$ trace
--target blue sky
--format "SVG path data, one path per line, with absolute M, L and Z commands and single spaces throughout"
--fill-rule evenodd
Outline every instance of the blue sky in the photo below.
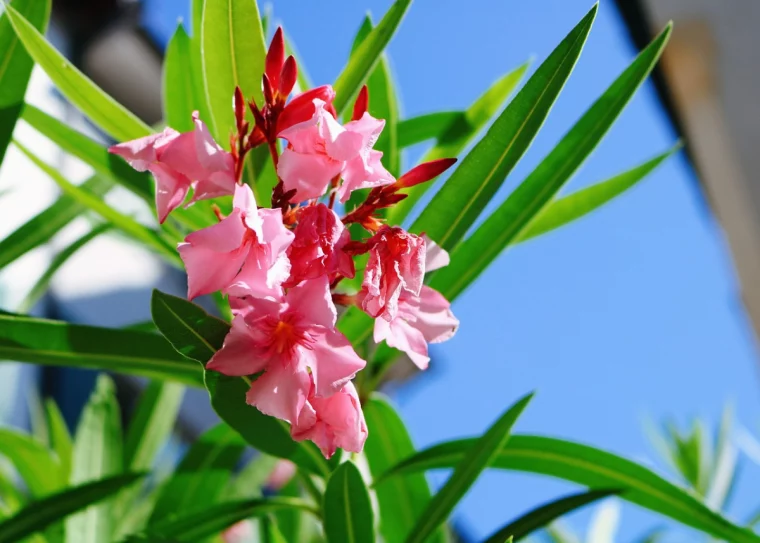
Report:
M 536 389 L 538 395 L 518 424 L 518 430 L 586 442 L 649 463 L 655 456 L 642 431 L 643 417 L 672 417 L 683 423 L 697 415 L 716 421 L 725 402 L 734 401 L 740 422 L 759 434 L 755 351 L 749 324 L 741 306 L 734 275 L 722 236 L 683 155 L 671 160 L 629 194 L 584 221 L 508 251 L 453 307 L 463 325 L 454 340 L 433 349 L 434 368 L 418 381 L 395 392 L 396 399 L 419 446 L 481 432 L 517 397 Z M 389 50 L 406 117 L 437 110 L 464 108 L 501 75 L 534 56 L 534 68 L 590 8 L 590 0 L 536 0 L 532 2 L 421 0 L 414 4 Z M 604 0 L 579 64 L 532 148 L 504 185 L 501 198 L 514 188 L 635 55 L 612 1 Z M 274 4 L 274 14 L 295 41 L 301 61 L 317 84 L 332 82 L 344 64 L 354 34 L 367 8 L 378 18 L 391 3 L 386 0 L 283 1 Z M 568 188 L 572 190 L 622 171 L 670 147 L 677 140 L 650 85 L 644 87 Z M 456 516 L 473 536 L 481 537 L 520 512 L 573 487 L 560 482 L 513 473 L 487 473 L 467 497 Z M 177 16 L 187 16 L 186 0 L 148 2 L 146 20 L 158 35 L 169 35 Z M 624 506 L 621 532 L 625 541 L 660 522 L 656 517 L 632 506 Z M 751 487 L 758 484 L 757 467 L 747 466 L 731 512 L 742 518 L 756 506 Z M 589 513 L 572 518 L 574 527 L 584 527 Z M 690 541 L 686 533 L 672 541 Z

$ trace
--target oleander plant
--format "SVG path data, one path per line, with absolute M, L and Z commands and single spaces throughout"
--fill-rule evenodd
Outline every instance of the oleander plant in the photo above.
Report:
M 32 406 L 32 434 L 0 428 L 0 542 L 215 541 L 446 542 L 456 537 L 449 523 L 452 512 L 484 470 L 513 470 L 554 477 L 578 484 L 579 490 L 507 521 L 486 542 L 521 541 L 567 513 L 612 495 L 721 541 L 760 542 L 750 527 L 731 522 L 705 501 L 705 494 L 668 480 L 643 465 L 590 446 L 544 436 L 512 434 L 513 425 L 532 400 L 532 393 L 513 402 L 483 435 L 416 450 L 401 417 L 380 390 L 401 363 L 423 370 L 432 364 L 428 347 L 451 338 L 461 324 L 451 306 L 503 251 L 579 219 L 632 187 L 676 151 L 678 146 L 595 185 L 565 196 L 558 194 L 604 136 L 659 60 L 672 29 L 668 25 L 627 67 L 525 179 L 486 217 L 485 209 L 537 135 L 580 56 L 598 10 L 596 4 L 534 70 L 523 64 L 500 78 L 468 109 L 401 119 L 385 51 L 412 1 L 396 0 L 378 22 L 362 21 L 346 65 L 333 84 L 313 85 L 301 68 L 283 28 L 272 28 L 254 0 L 192 0 L 191 26 L 179 24 L 166 50 L 163 72 L 163 123 L 149 127 L 70 64 L 44 37 L 51 0 L 15 0 L 5 5 L 0 24 L 0 159 L 11 144 L 51 178 L 62 193 L 57 201 L 0 241 L 0 269 L 42 244 L 79 215 L 90 217 L 91 230 L 59 253 L 15 313 L 0 312 L 0 357 L 9 361 L 94 369 L 102 373 L 72 437 L 55 403 L 48 399 Z M 150 326 L 114 329 L 27 316 L 63 262 L 104 232 L 117 232 L 187 275 L 186 297 L 153 291 Z M 204 388 L 220 423 L 187 445 L 177 464 L 159 461 L 187 387 Z M 112 145 L 103 145 L 23 100 L 35 63 Z M 18 120 L 94 170 L 82 184 L 73 183 L 29 146 L 12 138 Z M 113 381 L 105 372 L 148 379 L 124 428 Z M 146 224 L 103 199 L 117 185 L 136 195 L 156 219 Z M 405 165 L 403 149 L 424 142 L 428 150 L 417 165 Z M 450 477 L 433 493 L 424 472 L 434 469 L 450 469 Z

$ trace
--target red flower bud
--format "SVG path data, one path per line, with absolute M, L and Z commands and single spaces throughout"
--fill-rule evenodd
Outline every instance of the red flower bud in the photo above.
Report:
M 262 88 L 264 96 L 265 102 L 267 104 L 272 104 L 274 99 L 273 87 L 269 76 L 265 73 L 262 77 Z
M 397 190 L 401 188 L 408 188 L 430 180 L 438 176 L 454 164 L 458 160 L 455 158 L 444 158 L 423 163 L 413 168 L 402 176 L 398 178 L 394 186 Z
M 265 73 L 268 77 L 272 88 L 275 89 L 278 87 L 279 79 L 285 60 L 285 47 L 282 29 L 279 26 L 273 38 L 266 56 L 265 65 Z
M 366 85 L 363 85 L 356 99 L 353 110 L 352 120 L 359 120 L 368 109 L 368 102 L 369 98 L 368 93 L 368 89 Z
M 298 71 L 296 62 L 293 56 L 288 56 L 281 71 L 278 89 L 278 92 L 282 101 L 284 101 L 291 92 L 296 83 Z
M 310 119 L 314 114 L 315 110 L 313 102 L 314 99 L 320 99 L 330 105 L 335 96 L 334 91 L 330 85 L 325 85 L 308 90 L 295 96 L 291 100 L 285 107 L 280 114 L 277 121 L 276 133 L 279 133 L 291 126 Z

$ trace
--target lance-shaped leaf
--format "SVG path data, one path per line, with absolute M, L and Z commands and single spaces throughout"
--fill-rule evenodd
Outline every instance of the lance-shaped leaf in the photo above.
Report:
M 403 17 L 411 4 L 411 0 L 396 0 L 375 28 L 370 32 L 350 58 L 348 63 L 338 77 L 334 84 L 336 96 L 333 104 L 338 114 L 342 115 L 347 107 L 353 103 L 353 99 L 375 66 L 379 61 L 383 52 L 395 33 Z
M 375 542 L 373 513 L 368 489 L 356 465 L 349 461 L 342 464 L 335 470 L 328 481 L 323 500 L 324 522 L 325 534 L 329 543 L 371 543 Z
M 130 217 L 121 213 L 93 194 L 88 192 L 85 188 L 75 185 L 67 180 L 55 169 L 43 161 L 27 148 L 15 140 L 14 145 L 26 155 L 30 160 L 56 183 L 62 191 L 82 205 L 98 214 L 116 228 L 135 240 L 149 247 L 162 256 L 170 263 L 178 267 L 183 266 L 175 248 L 168 242 L 163 239 L 159 233 L 142 225 Z
M 602 139 L 633 95 L 649 74 L 659 58 L 671 33 L 669 24 L 662 33 L 645 49 L 588 110 L 538 166 L 476 231 L 473 235 L 455 249 L 451 256 L 451 264 L 432 277 L 431 285 L 450 299 L 455 298 L 512 242 L 549 203 Z
M 522 80 L 529 66 L 528 62 L 503 76 L 498 80 L 464 112 L 452 119 L 435 134 L 436 141 L 434 146 L 422 157 L 421 162 L 439 159 L 456 157 L 462 153 L 475 136 L 480 133 L 497 112 L 505 101 Z M 433 182 L 426 182 L 406 190 L 407 198 L 388 210 L 387 218 L 392 223 L 401 223 L 408 215 L 414 206 L 420 199 L 432 186 Z M 441 121 L 440 117 L 434 117 L 432 124 L 434 126 Z M 402 123 L 399 127 L 399 136 L 403 134 L 404 127 Z M 444 118 L 450 114 L 444 112 Z
M 57 200 L 52 205 L 29 220 L 0 242 L 0 269 L 6 266 L 31 250 L 47 242 L 77 216 L 88 209 L 69 196 L 64 195 Z M 84 182 L 81 187 L 97 197 L 102 198 L 112 186 L 111 182 L 99 176 L 93 176 Z
M 205 93 L 203 87 L 196 84 L 198 78 L 194 77 L 192 66 L 192 42 L 180 21 L 168 45 L 164 59 L 163 72 L 163 90 L 162 94 L 164 118 L 167 125 L 181 132 L 187 132 L 193 130 L 192 113 L 198 109 L 198 105 L 205 100 Z
M 0 163 L 2 163 L 5 153 L 10 142 L 15 125 L 23 106 L 24 97 L 34 62 L 19 41 L 11 25 L 8 16 L 0 13 Z M 13 0 L 10 4 L 38 30 L 44 33 L 49 17 L 51 0 Z
M 144 172 L 138 172 L 131 167 L 120 157 L 109 153 L 106 147 L 74 129 L 65 123 L 29 104 L 25 104 L 21 118 L 37 131 L 49 139 L 66 152 L 78 158 L 98 172 L 112 181 L 121 185 L 147 202 L 152 205 L 153 201 L 153 185 L 148 174 Z
M 564 497 L 536 508 L 509 523 L 498 530 L 487 539 L 484 543 L 502 543 L 509 540 L 520 541 L 535 531 L 549 524 L 562 516 L 575 511 L 591 503 L 618 493 L 617 489 L 599 489 L 579 493 Z
M 71 488 L 30 504 L 10 518 L 0 523 L 0 541 L 7 542 L 21 541 L 46 528 L 64 519 L 69 515 L 97 503 L 114 495 L 140 478 L 142 474 L 123 474 Z
M 518 243 L 542 235 L 583 217 L 604 205 L 630 189 L 642 180 L 665 160 L 682 147 L 678 145 L 673 148 L 633 168 L 611 178 L 552 201 L 546 207 L 512 243 Z
M 59 90 L 92 121 L 115 139 L 125 141 L 149 135 L 152 131 L 149 127 L 121 105 L 66 60 L 44 37 L 36 28 L 11 6 L 6 6 L 6 12 L 17 35 L 32 58 L 47 74 Z
M 0 312 L 0 359 L 38 364 L 95 369 L 122 373 L 157 379 L 177 381 L 200 387 L 202 374 L 196 363 L 179 355 L 166 340 L 157 334 L 127 330 L 120 330 L 70 324 L 66 322 L 40 319 Z
M 444 523 L 456 505 L 462 498 L 480 475 L 500 453 L 509 439 L 513 425 L 532 398 L 533 394 L 529 394 L 518 401 L 505 412 L 489 429 L 485 434 L 476 440 L 457 464 L 452 474 L 445 484 L 433 497 L 407 539 L 407 543 L 424 542 L 438 527 Z
M 266 47 L 256 0 L 220 0 L 204 2 L 201 26 L 201 52 L 206 93 L 211 117 L 208 121 L 212 131 L 220 145 L 228 147 L 230 134 L 235 127 L 232 103 L 235 87 L 239 85 L 245 97 L 255 99 L 258 104 L 262 104 L 261 84 L 266 54 Z
M 119 474 L 122 470 L 123 443 L 122 438 L 120 409 L 115 394 L 115 387 L 110 377 L 102 374 L 97 379 L 96 387 L 82 413 L 75 436 L 73 453 L 72 470 L 70 480 L 71 485 L 79 485 Z M 113 504 L 110 500 L 90 507 L 66 519 L 66 543 L 95 543 L 111 540 L 114 516 L 112 512 Z
M 210 395 L 212 405 L 219 416 L 252 446 L 270 455 L 291 460 L 308 471 L 322 475 L 330 472 L 325 460 L 312 442 L 294 442 L 286 425 L 277 419 L 265 415 L 246 403 L 245 396 L 249 386 L 243 378 L 226 376 L 213 371 L 205 371 L 205 383 Z M 155 291 L 151 303 L 151 310 L 155 325 L 178 352 L 204 365 L 222 345 L 230 324 L 210 316 L 200 307 L 186 300 Z
M 48 433 L 52 450 L 56 453 L 64 480 L 68 480 L 70 475 L 71 469 L 73 449 L 72 439 L 68 428 L 61 412 L 56 403 L 52 398 L 47 398 L 44 403 L 44 408 L 48 429 Z
M 33 496 L 40 497 L 56 491 L 65 486 L 65 478 L 59 462 L 51 452 L 41 444 L 29 436 L 6 428 L 0 428 L 0 454 L 9 460 Z
M 414 223 L 412 229 L 416 232 L 426 232 L 429 237 L 448 251 L 455 246 L 474 222 L 528 148 L 543 124 L 578 60 L 599 7 L 595 5 L 590 11 L 562 41 L 542 64 L 496 120 L 485 135 L 466 156 Z
M 539 436 L 513 435 L 491 464 L 491 468 L 512 470 L 546 475 L 577 483 L 593 489 L 608 488 L 619 488 L 621 498 L 721 539 L 738 543 L 760 543 L 760 537 L 745 528 L 737 526 L 708 508 L 689 492 L 667 481 L 649 469 L 627 459 L 596 448 L 567 441 Z M 464 439 L 440 444 L 420 452 L 396 465 L 379 480 L 403 473 L 414 473 L 430 469 L 447 469 L 457 465 L 477 440 L 473 439 Z
M 404 148 L 433 139 L 439 138 L 449 126 L 456 122 L 462 123 L 465 117 L 465 111 L 440 111 L 421 115 L 401 120 L 398 127 L 399 139 L 399 147 Z
M 57 271 L 80 249 L 101 234 L 107 231 L 111 226 L 107 224 L 102 224 L 97 226 L 83 236 L 79 238 L 55 255 L 48 267 L 16 309 L 21 313 L 28 313 L 46 292 L 52 279 Z

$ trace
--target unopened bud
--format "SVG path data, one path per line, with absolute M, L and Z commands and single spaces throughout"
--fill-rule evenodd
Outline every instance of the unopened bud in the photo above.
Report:
M 284 65 L 281 72 L 279 81 L 278 92 L 283 103 L 294 87 L 297 79 L 298 70 L 297 64 L 293 56 L 289 56 L 285 61 Z
M 368 109 L 368 102 L 369 98 L 368 93 L 368 89 L 366 85 L 363 85 L 359 92 L 354 105 L 352 117 L 352 120 L 357 120 L 361 118 Z
M 396 183 L 393 185 L 397 190 L 403 188 L 408 188 L 435 178 L 457 162 L 457 158 L 444 158 L 423 163 L 415 167 L 397 179 Z
M 285 61 L 285 47 L 282 29 L 279 26 L 273 38 L 266 56 L 265 65 L 265 73 L 269 78 L 272 88 L 277 88 L 279 77 Z

